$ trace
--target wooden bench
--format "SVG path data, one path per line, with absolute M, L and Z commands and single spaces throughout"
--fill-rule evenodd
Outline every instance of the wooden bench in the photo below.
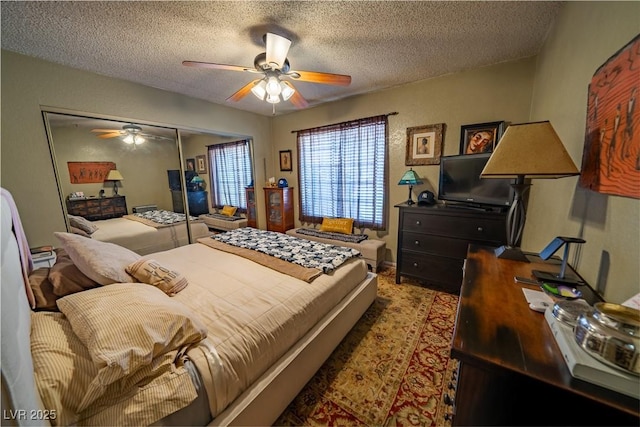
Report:
M 243 217 L 238 217 L 234 220 L 230 220 L 224 219 L 217 215 L 213 214 L 201 214 L 198 219 L 202 219 L 205 224 L 211 229 L 226 231 L 233 230 L 233 229 L 242 228 L 247 226 L 247 219 Z

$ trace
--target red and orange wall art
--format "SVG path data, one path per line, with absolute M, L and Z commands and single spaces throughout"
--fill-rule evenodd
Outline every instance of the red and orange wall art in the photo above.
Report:
M 115 162 L 67 162 L 69 171 L 70 181 L 73 184 L 96 183 L 102 183 L 108 175 L 109 171 L 116 168 Z
M 594 75 L 589 86 L 585 140 L 580 181 L 580 185 L 601 193 L 636 198 L 640 198 L 640 109 L 638 105 L 638 96 L 640 92 L 640 33 L 598 69 Z

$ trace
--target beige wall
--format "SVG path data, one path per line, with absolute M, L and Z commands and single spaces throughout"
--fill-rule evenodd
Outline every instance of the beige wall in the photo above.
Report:
M 27 236 L 32 246 L 55 243 L 51 233 L 65 229 L 62 209 L 58 195 L 46 134 L 41 113 L 41 109 L 68 110 L 94 116 L 208 132 L 252 136 L 256 160 L 271 157 L 270 134 L 270 118 L 249 113 L 164 91 L 50 63 L 3 50 L 1 60 L 2 95 L 0 184 L 12 192 L 24 223 Z M 256 161 L 256 175 L 258 182 L 265 173 L 263 169 L 264 161 Z
M 405 166 L 406 142 L 406 128 L 439 123 L 446 123 L 443 146 L 443 155 L 459 154 L 460 140 L 460 127 L 467 124 L 503 121 L 516 123 L 528 120 L 535 63 L 533 58 L 486 67 L 397 87 L 376 93 L 368 94 L 273 118 L 273 135 L 274 147 L 272 161 L 274 170 L 278 170 L 276 178 L 285 177 L 291 186 L 296 186 L 298 169 L 296 143 L 296 136 L 292 131 L 392 112 L 399 114 L 389 117 L 389 217 L 389 227 L 386 233 L 368 233 L 385 241 L 387 250 L 386 260 L 396 262 L 398 211 L 393 206 L 408 199 L 408 187 L 396 185 L 409 166 Z M 437 195 L 439 165 L 413 166 L 424 182 L 423 186 L 415 186 L 413 200 L 423 190 L 434 191 Z M 278 151 L 288 149 L 293 151 L 294 163 L 293 172 L 279 172 Z M 298 196 L 296 192 L 296 222 L 298 217 Z
M 580 188 L 576 177 L 557 180 L 536 180 L 532 188 L 523 242 L 523 248 L 538 251 L 556 235 L 579 236 L 587 241 L 579 250 L 574 250 L 569 260 L 590 284 L 604 289 L 605 299 L 612 302 L 621 302 L 640 291 L 640 200 L 601 194 Z M 538 59 L 530 120 L 550 120 L 577 166 L 581 167 L 585 134 L 587 90 L 593 74 L 610 57 L 640 33 L 640 2 L 567 2 Z

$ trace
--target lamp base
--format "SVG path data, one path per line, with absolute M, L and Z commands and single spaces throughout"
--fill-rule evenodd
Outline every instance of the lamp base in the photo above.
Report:
M 507 245 L 496 248 L 494 252 L 497 258 L 504 259 L 519 261 L 524 262 L 530 262 L 522 252 L 520 249 L 521 248 L 506 246 Z
M 405 203 L 408 205 L 413 205 L 415 202 L 411 199 L 407 200 Z

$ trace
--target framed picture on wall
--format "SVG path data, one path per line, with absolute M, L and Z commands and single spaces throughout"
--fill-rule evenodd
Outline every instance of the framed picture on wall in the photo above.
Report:
M 492 152 L 495 148 L 504 131 L 504 120 L 497 122 L 493 122 L 477 124 L 473 124 L 461 126 L 460 154 L 476 154 Z
M 291 150 L 285 150 L 279 152 L 280 158 L 280 170 L 283 171 L 292 171 L 292 154 Z
M 197 155 L 196 158 L 196 172 L 199 173 L 206 173 L 207 171 L 207 165 L 206 156 L 204 155 Z
M 195 171 L 196 169 L 196 162 L 194 158 L 190 158 L 186 159 L 186 170 L 191 171 Z
M 428 165 L 439 164 L 442 151 L 443 136 L 445 125 L 444 123 L 407 128 L 406 155 L 405 165 Z

